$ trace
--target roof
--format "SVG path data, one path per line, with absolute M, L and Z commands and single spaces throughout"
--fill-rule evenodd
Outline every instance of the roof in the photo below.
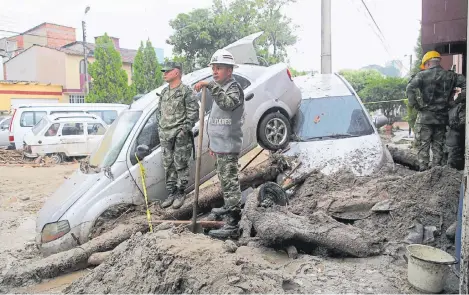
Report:
M 294 77 L 294 82 L 301 91 L 303 99 L 320 98 L 329 97 L 346 96 L 353 95 L 353 91 L 351 87 L 348 83 L 344 78 L 337 74 L 317 74 L 313 76 L 309 75 Z
M 43 22 L 45 23 L 42 23 L 20 34 L 21 35 L 23 35 L 35 30 L 40 27 L 45 26 L 43 25 L 49 24 L 58 26 L 62 27 L 75 29 L 75 28 L 67 26 L 56 24 L 48 22 Z
M 52 114 L 47 116 L 50 121 L 60 121 L 58 122 L 65 121 L 74 120 L 78 119 L 83 122 L 95 122 L 97 121 L 101 123 L 101 121 L 100 117 L 96 115 L 92 115 L 85 113 L 65 113 L 61 114 L 59 113 L 55 113 L 57 114 Z
M 49 83 L 43 83 L 35 81 L 31 81 L 13 80 L 0 80 L 0 84 L 19 85 L 32 85 L 49 86 L 53 86 L 62 87 L 62 85 L 55 84 Z
M 59 50 L 66 53 L 66 54 L 75 55 L 83 55 L 83 42 L 81 41 L 76 41 L 62 47 L 57 50 Z M 122 48 L 117 48 L 121 55 L 123 62 L 128 63 L 133 63 L 136 55 L 137 54 L 137 50 Z M 86 46 L 90 51 L 88 55 L 93 57 L 96 45 L 97 44 L 86 42 Z

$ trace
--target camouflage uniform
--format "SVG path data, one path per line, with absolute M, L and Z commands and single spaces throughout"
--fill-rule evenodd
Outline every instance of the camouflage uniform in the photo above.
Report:
M 444 70 L 441 66 L 436 66 L 417 73 L 408 83 L 406 92 L 410 106 L 416 109 L 418 113 L 414 129 L 417 142 L 418 142 L 418 158 L 421 170 L 428 169 L 430 156 L 429 154 L 431 146 L 433 157 L 432 166 L 437 166 L 442 164 L 442 160 L 444 156 L 444 150 L 446 126 L 448 122 L 448 117 L 449 97 L 454 87 L 460 87 L 465 89 L 465 80 L 459 75 L 453 72 Z M 421 97 L 417 98 L 417 90 L 421 92 Z
M 447 164 L 451 167 L 460 170 L 464 169 L 465 136 L 465 120 L 466 104 L 465 106 L 466 95 L 465 90 L 461 92 L 456 100 L 450 102 L 449 119 L 449 126 L 446 138 L 446 150 L 448 154 L 447 159 Z
M 209 219 L 218 219 L 223 216 L 226 223 L 224 227 L 218 230 L 210 230 L 209 235 L 213 237 L 224 238 L 237 236 L 238 225 L 241 215 L 241 194 L 239 178 L 238 158 L 242 148 L 243 136 L 242 130 L 244 111 L 244 93 L 242 88 L 232 77 L 221 85 L 211 81 L 207 87 L 211 94 L 214 101 L 208 122 L 207 131 L 209 138 L 209 148 L 216 156 L 217 172 L 222 188 L 224 200 L 224 206 L 221 208 L 214 208 Z
M 189 176 L 189 163 L 193 146 L 192 129 L 198 118 L 199 106 L 191 88 L 181 83 L 182 84 L 171 90 L 169 86 L 162 90 L 158 108 L 158 121 L 160 141 L 163 154 L 163 165 L 165 170 L 166 182 L 166 187 L 170 196 L 176 194 L 183 194 L 187 187 Z

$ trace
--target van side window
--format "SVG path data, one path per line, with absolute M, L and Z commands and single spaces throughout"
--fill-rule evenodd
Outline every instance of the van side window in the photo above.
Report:
M 87 129 L 88 135 L 104 135 L 106 131 L 106 130 L 102 124 L 98 123 L 88 123 L 87 125 Z
M 56 123 L 52 125 L 51 125 L 49 129 L 48 129 L 44 135 L 44 136 L 48 137 L 52 136 L 56 136 L 59 128 L 60 127 L 60 123 Z
M 65 123 L 62 129 L 62 135 L 64 136 L 83 135 L 84 135 L 83 123 Z
M 113 122 L 117 117 L 117 111 L 111 110 L 105 110 L 103 111 L 88 111 L 88 113 L 96 115 L 100 117 L 106 124 L 111 125 Z
M 32 127 L 38 123 L 42 118 L 44 116 L 47 114 L 45 111 L 26 111 L 21 114 L 20 122 L 20 126 L 23 127 Z
M 133 151 L 130 157 L 131 158 L 131 162 L 134 166 L 137 162 L 135 158 L 135 154 L 137 146 L 142 145 L 147 145 L 152 151 L 160 145 L 159 135 L 158 130 L 157 124 L 156 111 L 151 114 L 137 138 L 134 146 Z

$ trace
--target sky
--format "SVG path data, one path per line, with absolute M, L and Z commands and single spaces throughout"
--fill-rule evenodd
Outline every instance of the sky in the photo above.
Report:
M 94 41 L 94 37 L 102 35 L 106 32 L 111 36 L 120 38 L 120 46 L 124 48 L 137 49 L 141 40 L 150 39 L 154 47 L 164 48 L 166 58 L 171 56 L 171 46 L 164 42 L 173 32 L 168 22 L 180 13 L 186 13 L 195 8 L 211 7 L 212 0 L 49 0 L 15 0 L 3 5 L 0 11 L 0 30 L 22 32 L 44 22 L 50 22 L 76 28 L 77 40 L 82 40 L 81 24 L 86 6 L 90 6 L 90 10 L 85 18 L 87 26 L 87 41 Z M 332 67 L 334 72 L 343 69 L 357 69 L 372 64 L 385 65 L 386 61 L 397 59 L 402 61 L 404 66 L 403 71 L 407 71 L 409 67 L 409 55 L 413 54 L 420 26 L 421 12 L 421 0 L 364 0 L 384 36 L 380 39 L 378 30 L 366 10 L 361 0 L 332 0 Z M 295 32 L 299 39 L 296 45 L 288 49 L 290 66 L 298 70 L 320 70 L 321 60 L 321 0 L 297 0 L 297 2 L 285 8 L 284 12 L 298 28 Z M 13 35 L 0 31 L 0 37 Z

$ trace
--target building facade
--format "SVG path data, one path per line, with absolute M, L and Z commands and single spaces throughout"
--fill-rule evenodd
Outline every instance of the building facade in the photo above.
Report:
M 37 82 L 3 80 L 5 81 L 0 81 L 0 113 L 8 113 L 13 108 L 18 105 L 32 103 L 64 103 L 68 102 L 63 95 L 62 86 L 54 84 L 45 84 Z

